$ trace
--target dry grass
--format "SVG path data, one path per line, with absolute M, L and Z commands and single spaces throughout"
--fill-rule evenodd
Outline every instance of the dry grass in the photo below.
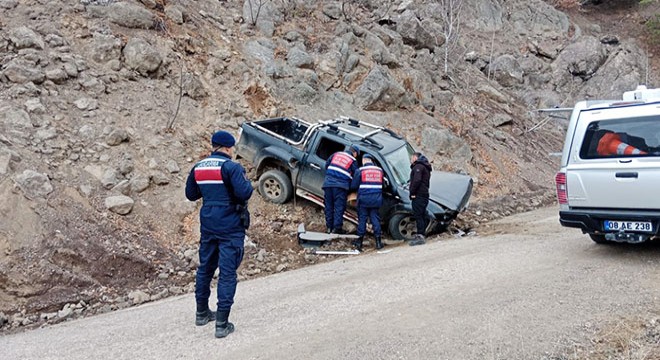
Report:
M 554 356 L 553 359 L 572 360 L 660 360 L 660 318 L 647 319 L 639 317 L 616 320 L 604 326 L 591 340 L 589 344 L 578 344 L 566 349 L 563 355 Z

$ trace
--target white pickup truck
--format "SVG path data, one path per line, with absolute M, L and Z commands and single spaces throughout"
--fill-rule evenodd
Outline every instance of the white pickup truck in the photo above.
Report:
M 660 236 L 660 89 L 649 89 L 640 85 L 636 90 L 624 92 L 622 100 L 602 100 L 577 102 L 572 111 L 563 149 L 560 169 L 555 179 L 560 210 L 560 222 L 563 226 L 579 228 L 598 244 L 617 242 L 639 243 Z

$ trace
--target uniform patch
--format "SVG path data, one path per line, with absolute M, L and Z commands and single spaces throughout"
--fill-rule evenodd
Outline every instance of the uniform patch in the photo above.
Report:
M 354 160 L 353 158 L 344 153 L 338 153 L 334 155 L 331 161 L 331 165 L 334 165 L 340 167 L 344 169 L 349 169 L 352 164 Z
M 195 168 L 194 174 L 195 180 L 198 184 L 222 184 L 223 180 L 221 170 L 221 166 L 210 166 L 206 167 L 199 167 Z

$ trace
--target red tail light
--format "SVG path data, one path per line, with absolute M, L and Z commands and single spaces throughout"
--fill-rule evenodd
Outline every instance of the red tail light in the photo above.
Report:
M 562 172 L 558 172 L 560 173 L 557 173 L 555 179 L 556 185 L 557 197 L 559 204 L 568 204 L 567 187 L 566 174 Z

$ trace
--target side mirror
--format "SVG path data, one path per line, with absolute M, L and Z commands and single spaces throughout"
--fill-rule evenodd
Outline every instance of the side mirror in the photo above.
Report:
M 388 178 L 386 177 L 384 177 L 383 180 L 384 185 L 386 190 L 391 190 L 391 184 Z

